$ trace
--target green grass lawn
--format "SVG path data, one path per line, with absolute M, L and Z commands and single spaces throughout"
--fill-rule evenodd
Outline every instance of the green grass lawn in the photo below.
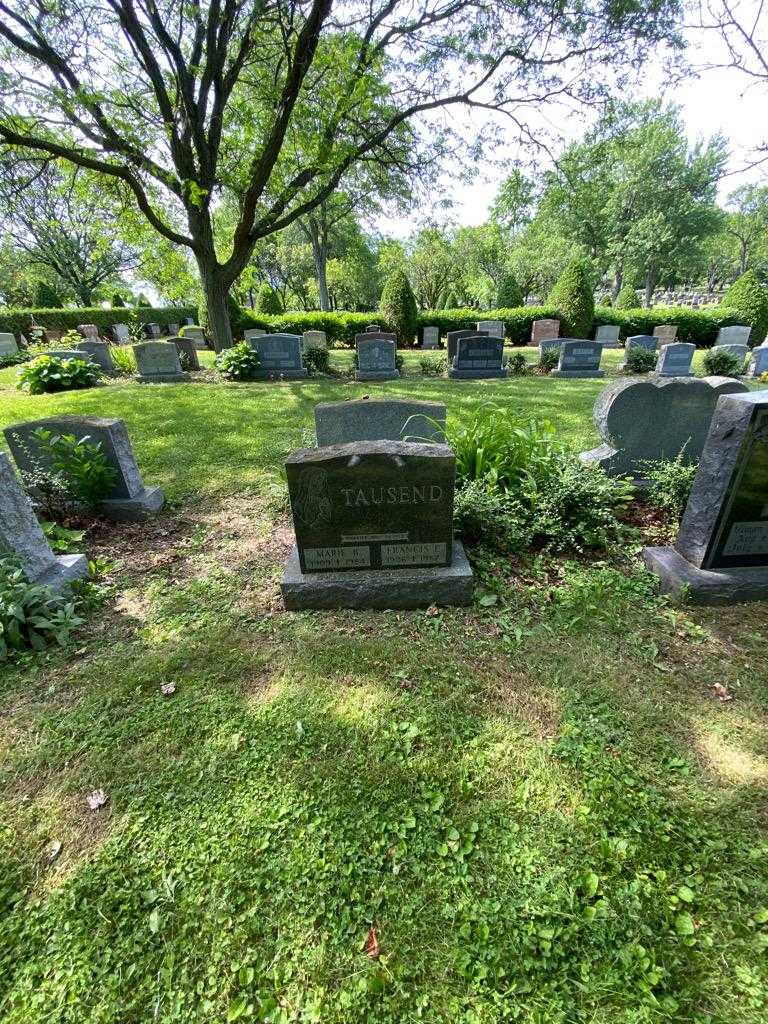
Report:
M 763 1023 L 768 1012 L 768 605 L 711 610 L 674 608 L 656 597 L 632 544 L 602 560 L 532 556 L 509 564 L 479 556 L 476 566 L 486 600 L 471 608 L 407 612 L 285 613 L 278 584 L 291 537 L 280 477 L 283 455 L 304 442 L 316 401 L 383 393 L 444 399 L 453 418 L 482 402 L 547 416 L 575 449 L 596 444 L 590 409 L 604 382 L 524 378 L 463 383 L 418 376 L 418 356 L 407 352 L 405 381 L 363 386 L 339 380 L 225 386 L 208 377 L 180 386 L 118 383 L 69 395 L 29 397 L 14 390 L 15 369 L 0 371 L 0 426 L 64 411 L 125 418 L 145 480 L 165 487 L 171 504 L 159 519 L 141 526 L 95 527 L 86 538 L 107 590 L 70 646 L 0 669 L 0 1022 L 11 1024 L 133 1024 L 137 1022 L 438 1022 L 556 1024 Z M 85 797 L 99 787 L 110 797 L 102 811 L 89 811 Z M 733 700 L 719 701 L 714 685 L 726 686 Z M 374 928 L 379 956 L 364 948 Z M 174 697 L 159 694 L 166 681 L 177 684 Z M 606 352 L 605 362 L 614 369 L 622 353 Z

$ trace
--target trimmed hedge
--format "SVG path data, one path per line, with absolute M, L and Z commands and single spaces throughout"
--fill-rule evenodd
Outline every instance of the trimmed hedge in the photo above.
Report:
M 162 326 L 172 323 L 179 323 L 182 318 L 197 316 L 197 307 L 165 307 L 159 308 L 141 307 L 130 310 L 125 308 L 105 309 L 98 307 L 92 308 L 58 309 L 24 309 L 0 308 L 0 331 L 27 334 L 29 330 L 32 316 L 38 327 L 66 330 L 76 329 L 79 324 L 97 324 L 102 334 L 117 323 L 129 323 L 129 314 L 135 314 L 140 323 L 156 322 Z
M 698 310 L 681 307 L 623 310 L 607 307 L 596 307 L 594 325 L 619 324 L 621 338 L 653 332 L 654 327 L 661 324 L 677 324 L 679 341 L 691 342 L 702 348 L 714 345 L 719 328 L 744 323 L 737 311 L 721 306 Z M 103 332 L 115 324 L 128 322 L 127 314 L 135 312 L 142 323 L 155 322 L 165 325 L 198 315 L 195 307 L 142 308 L 136 310 L 91 308 L 42 310 L 0 309 L 0 331 L 27 333 L 31 314 L 39 326 L 70 330 L 82 323 L 96 323 Z M 355 334 L 363 332 L 368 324 L 376 321 L 386 330 L 394 329 L 378 313 L 326 312 L 297 312 L 274 315 L 260 314 L 243 309 L 240 328 L 256 327 L 272 332 L 300 334 L 308 330 L 324 330 L 330 344 L 353 346 Z M 529 343 L 533 320 L 557 318 L 557 311 L 548 305 L 486 311 L 467 309 L 450 309 L 419 312 L 418 327 L 437 326 L 443 335 L 449 331 L 471 328 L 480 320 L 501 320 L 506 324 L 506 340 L 515 346 Z

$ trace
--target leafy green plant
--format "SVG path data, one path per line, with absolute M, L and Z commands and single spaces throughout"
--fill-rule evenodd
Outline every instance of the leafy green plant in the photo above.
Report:
M 616 310 L 632 309 L 636 309 L 640 307 L 640 303 L 635 288 L 628 283 L 623 285 L 619 292 L 613 305 Z
M 260 368 L 259 354 L 246 343 L 242 342 L 224 351 L 217 356 L 215 363 L 216 368 L 227 380 L 244 381 L 256 379 Z
M 387 325 L 396 333 L 399 346 L 412 346 L 418 329 L 418 315 L 416 301 L 408 278 L 402 270 L 395 270 L 385 282 L 380 301 L 380 312 Z
M 548 348 L 541 350 L 536 369 L 538 373 L 544 375 L 549 374 L 551 370 L 555 369 L 559 363 L 560 353 L 559 349 L 555 348 Z
M 45 520 L 41 520 L 40 524 L 44 534 L 52 550 L 57 554 L 65 554 L 77 551 L 85 535 L 85 531 L 65 527 L 55 522 Z
M 279 297 L 276 291 L 267 283 L 263 283 L 258 290 L 255 301 L 255 310 L 260 313 L 275 315 L 283 312 L 282 305 Z
M 745 361 L 735 354 L 725 349 L 713 348 L 706 352 L 703 359 L 703 364 L 707 375 L 733 377 L 739 377 L 744 371 L 744 365 Z
M 456 491 L 454 507 L 454 522 L 457 535 L 468 545 L 484 544 L 492 549 L 504 552 L 518 551 L 530 545 L 533 535 L 530 508 L 511 494 L 488 485 L 486 481 L 477 479 L 469 482 Z
M 18 372 L 18 389 L 27 391 L 31 394 L 40 394 L 94 387 L 98 382 L 102 371 L 97 365 L 89 361 L 84 353 L 83 359 L 63 359 L 53 356 L 42 355 L 35 358 Z
M 657 360 L 657 356 L 656 352 L 639 346 L 633 346 L 625 351 L 625 355 L 624 372 L 630 375 L 643 374 L 650 372 L 655 368 Z
M 109 495 L 117 478 L 117 472 L 109 463 L 100 442 L 94 442 L 87 436 L 77 439 L 74 435 L 58 434 L 39 427 L 32 435 L 41 454 L 46 456 L 53 472 L 61 475 L 66 483 L 67 489 L 73 501 L 92 508 Z
M 529 373 L 531 369 L 525 357 L 522 353 L 513 353 L 507 360 L 505 366 L 511 376 L 523 376 Z
M 27 351 L 19 350 L 20 351 L 7 353 L 0 355 L 0 368 L 21 364 L 29 361 L 32 357 Z
M 439 377 L 445 374 L 448 368 L 448 360 L 446 355 L 425 355 L 420 358 L 419 363 L 420 371 L 423 376 Z
M 551 465 L 551 471 L 541 480 L 533 505 L 534 510 L 533 533 L 554 550 L 593 548 L 603 548 L 622 539 L 627 534 L 627 528 L 620 519 L 634 496 L 634 488 L 628 480 L 608 477 L 601 468 L 585 466 L 571 453 L 560 453 Z
M 320 346 L 311 346 L 303 352 L 303 361 L 304 365 L 311 374 L 321 373 L 326 374 L 330 371 L 329 354 L 327 348 Z
M 47 587 L 30 582 L 14 559 L 0 556 L 0 660 L 6 660 L 11 655 L 29 649 L 40 651 L 50 642 L 65 644 L 72 631 L 84 622 L 76 613 L 76 601 L 55 594 Z
M 575 257 L 566 266 L 548 298 L 548 304 L 557 308 L 563 336 L 578 338 L 586 338 L 591 336 L 595 309 L 592 278 L 592 269 L 589 261 L 582 257 Z
M 741 323 L 750 325 L 752 329 L 751 337 L 757 345 L 768 333 L 768 289 L 761 283 L 754 270 L 750 269 L 743 274 L 730 286 L 723 299 L 722 305 L 738 314 Z
M 111 346 L 109 350 L 116 370 L 121 376 L 129 376 L 137 372 L 137 368 L 135 356 L 131 347 L 126 344 L 121 346 Z
M 650 483 L 646 494 L 650 503 L 665 513 L 671 520 L 679 522 L 685 509 L 696 474 L 698 465 L 684 459 L 684 452 L 680 452 L 675 460 L 666 460 L 648 461 L 643 464 L 643 471 Z

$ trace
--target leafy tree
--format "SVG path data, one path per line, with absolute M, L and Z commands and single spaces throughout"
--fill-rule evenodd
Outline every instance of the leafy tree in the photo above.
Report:
M 750 266 L 755 265 L 757 255 L 764 253 L 768 256 L 768 186 L 745 185 L 729 195 L 727 204 L 734 209 L 727 217 L 724 229 L 726 233 L 734 239 L 737 246 L 738 274 L 744 274 Z
M 34 303 L 36 309 L 46 309 L 63 308 L 63 303 L 61 298 L 54 288 L 43 281 L 37 281 Z
M 255 307 L 256 311 L 268 314 L 279 314 L 284 312 L 279 297 L 274 289 L 268 284 L 264 282 L 259 289 L 256 298 Z
M 402 270 L 395 270 L 385 283 L 380 300 L 380 312 L 385 321 L 395 332 L 401 345 L 412 346 L 418 327 L 418 314 L 416 302 L 408 277 Z
M 636 289 L 628 282 L 623 285 L 616 298 L 614 304 L 614 308 L 619 309 L 635 309 L 639 308 L 639 302 Z
M 514 242 L 509 254 L 509 266 L 519 283 L 526 298 L 532 295 L 543 298 L 554 286 L 565 264 L 576 255 L 584 252 L 580 246 L 562 235 L 557 227 L 544 213 L 538 212 L 536 217 L 521 233 Z
M 408 271 L 418 303 L 424 309 L 439 309 L 441 297 L 449 290 L 456 287 L 461 276 L 456 254 L 451 239 L 446 232 L 436 227 L 430 227 L 420 230 L 409 246 Z
M 119 293 L 113 293 L 111 300 L 111 306 L 114 308 L 122 308 L 126 307 L 126 303 L 122 297 Z
M 586 338 L 590 336 L 594 320 L 594 300 L 591 267 L 585 259 L 577 257 L 566 266 L 547 300 L 548 304 L 557 308 L 561 322 L 561 332 L 565 337 Z
M 502 183 L 491 206 L 491 219 L 506 229 L 514 236 L 531 221 L 535 197 L 535 184 L 523 174 L 516 166 Z
M 90 188 L 87 175 L 75 175 L 55 161 L 41 162 L 28 152 L 6 156 L 0 163 L 0 203 L 4 224 L 15 244 L 32 264 L 54 275 L 83 306 L 91 306 L 98 288 L 111 280 L 122 270 L 135 264 L 134 254 L 120 239 L 113 219 L 105 212 L 100 194 Z
M 399 131 L 410 129 L 412 146 L 418 145 L 418 125 L 447 105 L 512 110 L 522 133 L 529 131 L 524 108 L 538 111 L 550 101 L 598 95 L 605 81 L 638 65 L 646 46 L 675 39 L 680 0 L 660 0 L 640 5 L 630 0 L 583 0 L 571 8 L 549 0 L 531 6 L 503 0 L 489 6 L 465 0 L 444 4 L 434 0 L 374 0 L 368 5 L 345 7 L 328 0 L 286 0 L 276 5 L 254 0 L 221 0 L 190 4 L 167 0 L 137 5 L 131 0 L 112 0 L 96 7 L 88 0 L 70 0 L 65 4 L 1 0 L 0 37 L 0 139 L 102 174 L 127 194 L 152 226 L 169 241 L 189 249 L 198 267 L 217 349 L 232 343 L 225 297 L 245 269 L 258 242 L 318 208 L 360 164 L 387 160 L 390 141 Z M 215 211 L 228 195 L 239 211 L 231 236 L 216 239 Z
M 736 311 L 744 322 L 752 327 L 751 342 L 759 345 L 768 334 L 768 290 L 762 286 L 754 271 L 748 270 L 730 287 L 723 298 L 722 305 L 730 308 Z
M 508 272 L 502 279 L 498 292 L 496 304 L 498 308 L 516 308 L 522 306 L 524 302 L 522 291 L 513 273 Z

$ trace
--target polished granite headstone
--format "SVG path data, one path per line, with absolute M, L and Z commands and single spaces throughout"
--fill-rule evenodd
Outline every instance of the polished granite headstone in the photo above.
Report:
M 692 377 L 691 366 L 693 357 L 695 353 L 696 346 L 689 343 L 670 343 L 661 346 L 655 370 L 656 375 L 671 377 Z
M 645 480 L 648 461 L 676 459 L 680 453 L 686 462 L 696 462 L 702 451 L 717 400 L 723 395 L 743 393 L 748 389 L 743 382 L 725 377 L 690 378 L 649 376 L 612 381 L 598 396 L 593 411 L 594 424 L 604 443 L 594 449 L 581 453 L 580 458 L 585 464 L 599 465 L 611 476 L 629 475 L 639 482 Z
M 159 323 L 151 322 L 143 324 L 143 331 L 146 338 L 152 340 L 159 339 L 162 333 Z
M 641 348 L 655 352 L 658 346 L 658 338 L 652 335 L 635 335 L 627 338 L 625 349 L 627 351 L 632 348 Z
M 18 353 L 18 346 L 14 334 L 7 332 L 0 332 L 0 356 Z
M 507 371 L 503 367 L 503 339 L 478 335 L 459 339 L 456 354 L 448 369 L 448 376 L 452 379 L 480 379 L 503 378 L 507 376 Z
M 7 550 L 14 555 L 26 577 L 30 582 L 46 586 L 58 593 L 67 589 L 71 581 L 88 575 L 88 560 L 84 554 L 55 555 L 42 531 L 31 504 L 27 497 L 7 455 L 0 451 L 0 553 Z
M 501 321 L 481 321 L 476 323 L 477 333 L 481 334 L 485 334 L 493 338 L 499 338 L 504 339 L 505 335 L 505 324 Z
M 148 341 L 135 344 L 132 347 L 136 359 L 138 378 L 141 382 L 154 383 L 181 382 L 189 380 L 189 374 L 182 370 L 177 350 L 174 345 L 166 341 Z
M 287 458 L 285 466 L 297 545 L 289 558 L 281 588 L 287 609 L 343 607 L 404 608 L 443 604 L 466 604 L 472 597 L 472 575 L 460 545 L 453 540 L 454 452 L 446 445 L 381 440 L 356 442 L 297 451 Z
M 619 340 L 620 328 L 618 325 L 609 324 L 597 326 L 594 340 L 602 343 L 605 348 L 619 348 L 620 344 Z
M 302 359 L 302 336 L 285 333 L 276 333 L 248 339 L 248 344 L 259 354 L 260 366 L 255 379 L 267 379 L 279 377 L 287 380 L 300 379 L 308 377 L 308 370 L 304 367 Z
M 72 435 L 78 439 L 86 438 L 99 443 L 110 466 L 115 470 L 116 478 L 109 496 L 99 504 L 100 511 L 110 519 L 131 521 L 140 520 L 162 509 L 165 496 L 159 487 L 146 487 L 143 483 L 124 420 L 79 416 L 60 416 L 16 424 L 4 430 L 7 443 L 20 470 L 33 474 L 38 467 L 50 468 L 48 456 L 41 452 L 33 434 L 39 427 L 57 434 Z
M 468 329 L 459 330 L 447 332 L 446 336 L 447 352 L 449 363 L 452 363 L 456 355 L 459 341 L 464 338 L 483 336 L 487 336 L 485 332 Z
M 663 591 L 677 594 L 683 590 L 692 601 L 707 604 L 725 604 L 768 599 L 768 393 L 758 391 L 722 397 L 718 402 L 677 539 L 673 547 L 648 547 L 642 552 L 647 566 L 660 577 Z
M 439 347 L 440 329 L 435 326 L 425 326 L 422 331 L 422 349 L 436 349 Z
M 550 375 L 557 378 L 599 378 L 604 376 L 604 371 L 599 368 L 603 349 L 602 343 L 590 340 L 572 339 L 561 339 L 558 367 L 550 371 Z
M 396 366 L 396 336 L 382 332 L 370 332 L 356 336 L 356 344 L 357 366 L 354 376 L 356 381 L 383 381 L 397 379 L 401 376 Z
M 85 352 L 89 360 L 99 366 L 104 373 L 110 376 L 114 376 L 116 372 L 114 363 L 110 354 L 108 343 L 96 340 L 84 339 L 78 346 L 78 350 Z
M 552 319 L 533 320 L 531 331 L 531 338 L 529 344 L 533 346 L 538 346 L 544 340 L 558 338 L 560 330 L 560 321 Z
M 111 330 L 115 343 L 119 345 L 125 344 L 130 341 L 130 330 L 127 324 L 119 323 L 112 326 Z
M 393 398 L 381 399 L 361 399 L 316 404 L 314 411 L 318 446 L 323 446 L 367 440 L 403 440 L 407 438 L 417 438 L 422 441 L 443 442 L 445 437 L 446 406 L 442 403 Z
M 725 327 L 719 329 L 715 345 L 717 346 L 729 344 L 748 345 L 750 339 L 752 327 L 745 325 L 734 325 Z

